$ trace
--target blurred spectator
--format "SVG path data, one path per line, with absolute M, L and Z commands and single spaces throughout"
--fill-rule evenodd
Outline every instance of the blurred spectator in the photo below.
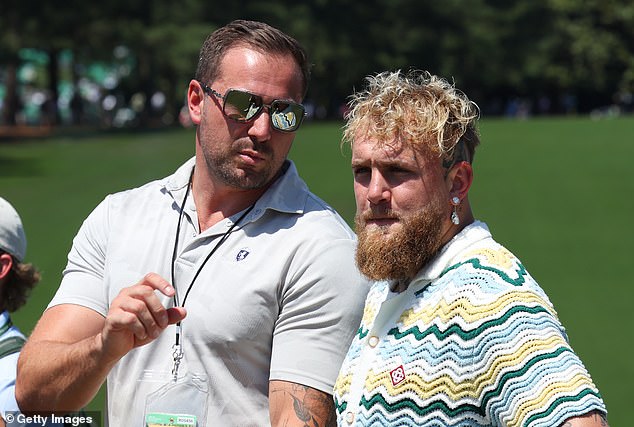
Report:
M 23 263 L 26 251 L 26 238 L 21 220 L 17 212 L 9 202 L 0 197 L 0 418 L 0 425 L 4 425 L 5 416 L 7 412 L 19 412 L 15 397 L 15 383 L 17 360 L 25 338 L 18 328 L 12 324 L 9 313 L 16 311 L 26 303 L 29 292 L 40 281 L 40 274 L 33 265 Z

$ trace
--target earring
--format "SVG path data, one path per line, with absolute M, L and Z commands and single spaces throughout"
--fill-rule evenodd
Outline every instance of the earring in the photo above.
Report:
M 460 199 L 458 197 L 454 196 L 451 201 L 454 206 L 454 208 L 450 218 L 451 218 L 451 222 L 456 225 L 457 225 L 461 222 L 457 213 L 457 207 L 460 203 Z

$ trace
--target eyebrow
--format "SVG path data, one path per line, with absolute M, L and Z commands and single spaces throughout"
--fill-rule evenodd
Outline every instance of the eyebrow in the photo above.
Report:
M 401 159 L 369 159 L 361 160 L 352 158 L 351 163 L 352 168 L 358 167 L 371 166 L 376 166 L 380 168 L 393 167 L 398 167 L 404 169 L 413 169 L 419 166 L 414 162 L 408 162 Z

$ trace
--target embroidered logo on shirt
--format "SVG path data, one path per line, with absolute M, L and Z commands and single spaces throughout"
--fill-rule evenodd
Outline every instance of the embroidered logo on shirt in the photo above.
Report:
M 237 254 L 236 257 L 236 261 L 241 261 L 245 259 L 249 254 L 250 253 L 249 251 L 245 249 L 241 249 Z
M 389 372 L 390 376 L 393 386 L 395 386 L 404 381 L 405 377 L 405 372 L 403 367 L 402 365 Z

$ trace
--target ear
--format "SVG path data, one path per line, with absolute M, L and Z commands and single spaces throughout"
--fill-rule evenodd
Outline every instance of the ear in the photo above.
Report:
M 13 258 L 7 253 L 4 253 L 0 254 L 0 280 L 5 278 L 7 276 L 13 265 Z
M 194 125 L 198 125 L 201 121 L 202 117 L 202 112 L 204 104 L 204 92 L 200 84 L 197 80 L 194 79 L 190 81 L 187 94 L 187 99 L 189 112 L 191 120 Z
M 450 198 L 457 197 L 461 200 L 466 198 L 473 180 L 473 173 L 472 166 L 469 162 L 463 161 L 454 165 L 447 176 L 447 185 Z

